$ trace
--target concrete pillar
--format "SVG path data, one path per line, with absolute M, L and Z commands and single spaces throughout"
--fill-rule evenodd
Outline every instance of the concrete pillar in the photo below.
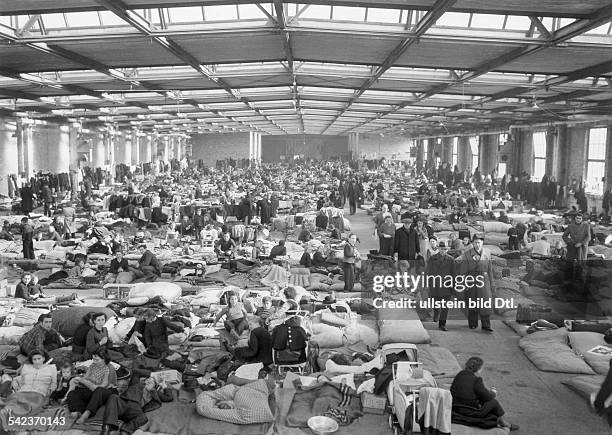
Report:
M 162 138 L 162 153 L 163 151 L 162 157 L 162 161 L 168 163 L 170 159 L 170 139 L 167 135 Z
M 17 138 L 17 125 L 16 120 L 0 119 L 0 194 L 7 196 L 9 195 L 9 176 L 18 174 L 19 170 Z
M 453 138 L 451 137 L 444 137 L 443 139 L 442 137 L 441 149 L 440 153 L 441 161 L 444 162 L 448 163 L 448 165 L 452 165 L 452 152 Z
M 467 136 L 460 136 L 458 141 L 458 145 L 457 164 L 459 171 L 466 171 L 471 165 L 471 152 L 470 148 L 469 139 Z
M 152 160 L 151 149 L 152 143 L 152 139 L 150 135 L 146 135 L 148 136 L 143 136 L 139 138 L 138 144 L 139 152 L 139 156 L 140 163 L 150 163 Z
M 421 139 L 417 139 L 416 142 L 417 153 L 416 154 L 416 164 L 417 170 L 422 171 L 424 166 L 424 141 Z
M 113 131 L 106 133 L 105 144 L 105 164 L 110 172 L 112 177 L 114 177 L 115 159 L 115 143 L 116 137 L 115 133 Z
M 567 181 L 568 163 L 571 156 L 569 152 L 567 152 L 568 128 L 566 125 L 561 125 L 557 127 L 553 154 L 555 165 L 552 172 L 557 181 L 567 186 Z
M 138 135 L 138 132 L 135 128 L 131 133 L 131 165 L 137 165 L 141 163 L 140 152 L 140 142 L 143 138 Z
M 359 145 L 359 134 L 357 133 L 352 133 L 349 135 L 348 142 L 348 147 L 349 155 L 354 159 L 356 159 L 360 157 Z
M 497 166 L 498 160 L 499 134 L 493 134 L 491 135 L 485 135 L 481 136 L 480 157 L 480 171 L 483 176 L 490 174 Z
M 262 150 L 261 145 L 261 133 L 255 132 L 249 132 L 249 159 L 256 162 L 256 163 L 261 162 L 262 155 L 261 150 Z
M 91 166 L 95 168 L 100 167 L 104 167 L 106 164 L 104 134 L 98 134 L 93 137 L 91 142 L 92 152 L 92 164 Z
M 23 118 L 18 118 L 17 123 L 17 133 L 18 155 L 18 167 L 19 173 L 29 180 L 33 172 L 33 138 L 31 121 Z
M 68 136 L 69 134 L 69 175 L 71 180 L 72 192 L 75 193 L 79 191 L 79 184 L 82 180 L 80 168 L 81 166 L 78 147 L 79 141 L 79 130 L 78 125 L 74 125 L 69 128 Z

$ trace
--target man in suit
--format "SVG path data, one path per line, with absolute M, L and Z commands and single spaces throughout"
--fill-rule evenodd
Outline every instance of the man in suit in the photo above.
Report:
M 480 317 L 482 330 L 488 332 L 493 332 L 490 321 L 490 317 L 492 309 L 484 307 L 482 303 L 491 302 L 495 290 L 491 254 L 487 249 L 484 249 L 484 234 L 475 234 L 472 242 L 472 246 L 461 254 L 456 260 L 456 273 L 465 277 L 472 276 L 474 281 L 473 285 L 464 289 L 466 304 L 471 301 L 479 303 L 479 308 L 473 308 L 468 310 L 468 324 L 471 330 L 478 328 L 478 318 Z M 456 290 L 461 292 L 459 287 L 456 284 Z
M 419 238 L 417 232 L 411 225 L 413 219 L 405 218 L 401 220 L 404 225 L 395 231 L 394 246 L 394 252 L 398 261 L 405 260 L 412 262 L 415 260 L 417 255 L 420 251 Z
M 431 254 L 427 262 L 425 275 L 428 277 L 437 277 L 429 286 L 429 297 L 433 298 L 435 302 L 439 301 L 443 303 L 449 301 L 452 295 L 452 287 L 444 286 L 446 277 L 453 276 L 455 261 L 453 257 L 448 254 L 448 249 L 444 241 L 438 243 L 437 237 L 433 236 L 429 240 Z M 433 318 L 434 322 L 438 321 L 439 329 L 443 331 L 447 331 L 446 322 L 449 311 L 447 307 L 433 308 Z

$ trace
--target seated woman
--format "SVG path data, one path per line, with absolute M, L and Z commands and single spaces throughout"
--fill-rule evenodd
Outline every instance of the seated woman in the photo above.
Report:
M 82 323 L 77 327 L 73 336 L 72 351 L 73 356 L 77 360 L 85 360 L 84 355 L 86 351 L 87 343 L 87 337 L 90 330 L 93 326 L 92 317 L 95 313 L 94 312 L 90 312 L 82 317 Z
M 300 260 L 299 264 L 304 267 L 308 268 L 312 267 L 312 260 L 311 253 L 312 249 L 311 248 L 307 246 Z
M 37 349 L 32 351 L 28 357 L 27 363 L 22 366 L 18 372 L 18 376 L 12 380 L 12 386 L 15 392 L 9 396 L 4 403 L 4 407 L 0 412 L 0 419 L 3 428 L 8 428 L 8 416 L 25 416 L 36 412 L 42 408 L 47 402 L 52 392 L 56 389 L 57 381 L 57 370 L 54 364 L 44 364 L 47 358 L 46 352 Z
M 75 258 L 75 266 L 72 268 L 68 270 L 68 277 L 71 278 L 81 278 L 83 275 L 83 273 L 87 267 L 86 262 L 86 257 L 85 257 L 81 255 L 77 255 Z
M 262 299 L 262 306 L 258 307 L 255 312 L 255 315 L 260 317 L 261 319 L 265 320 L 276 312 L 276 307 L 273 306 L 272 302 L 272 298 L 269 296 L 264 296 Z
M 480 373 L 484 363 L 482 359 L 478 357 L 470 357 L 466 363 L 465 368 L 455 376 L 450 389 L 453 398 L 452 417 L 453 423 L 484 428 L 503 427 L 508 427 L 511 431 L 518 430 L 518 426 L 513 424 L 508 423 L 502 418 L 505 412 L 500 404 L 495 398 L 497 392 L 495 388 L 487 389 L 484 385 L 482 378 L 478 376 Z
M 98 350 L 102 348 L 107 349 L 109 348 L 111 343 L 109 337 L 107 328 L 104 326 L 108 320 L 106 314 L 102 313 L 94 313 L 91 317 L 92 326 L 88 332 L 86 338 L 86 347 L 84 353 L 84 358 L 89 359 Z
M 248 330 L 247 312 L 242 302 L 239 302 L 237 293 L 232 292 L 228 292 L 227 299 L 229 304 L 216 315 L 214 323 L 216 324 L 223 315 L 227 315 L 224 325 L 225 329 L 231 334 L 234 339 L 238 340 L 243 331 Z
M 84 376 L 78 376 L 73 378 L 70 382 L 70 390 L 67 396 L 67 404 L 72 418 L 80 416 L 78 422 L 83 424 L 90 415 L 95 415 L 96 411 L 90 402 L 94 393 L 97 389 L 108 389 L 116 393 L 117 378 L 115 369 L 110 363 L 110 358 L 105 348 L 100 348 L 92 355 L 92 362 Z

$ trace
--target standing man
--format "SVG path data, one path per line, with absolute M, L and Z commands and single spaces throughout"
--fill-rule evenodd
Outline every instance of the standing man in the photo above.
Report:
M 472 302 L 476 302 L 480 308 L 473 308 L 468 310 L 468 324 L 471 330 L 478 328 L 478 317 L 480 316 L 482 330 L 488 332 L 493 332 L 490 321 L 491 308 L 484 308 L 484 303 L 490 303 L 492 299 L 494 291 L 494 284 L 493 271 L 490 252 L 484 248 L 484 234 L 475 234 L 472 243 L 472 247 L 463 252 L 461 256 L 457 258 L 456 270 L 458 275 L 469 276 L 473 276 L 474 285 L 464 290 L 466 303 Z
M 574 222 L 569 224 L 562 237 L 567 246 L 567 260 L 587 261 L 588 244 L 591 238 L 591 233 L 590 226 L 587 222 L 583 222 L 583 216 L 579 212 L 574 218 Z
M 257 212 L 259 213 L 261 220 L 261 224 L 265 225 L 269 224 L 271 220 L 272 210 L 272 206 L 269 200 L 268 196 L 265 196 L 257 202 Z
M 52 192 L 47 183 L 43 184 L 43 185 L 41 194 L 44 207 L 44 215 L 50 217 L 52 216 L 51 211 L 51 206 L 53 202 L 53 197 Z
M 354 177 L 350 182 L 348 188 L 348 196 L 350 211 L 350 215 L 354 215 L 356 211 L 358 201 L 360 196 L 359 187 Z
M 21 189 L 21 209 L 25 216 L 29 216 L 29 213 L 31 213 L 34 207 L 33 201 L 34 199 L 34 194 L 31 187 L 29 183 L 25 183 L 25 184 Z
M 444 241 L 440 242 L 439 245 L 436 237 L 431 237 L 429 241 L 431 255 L 427 262 L 425 276 L 438 277 L 442 279 L 434 279 L 433 284 L 429 286 L 429 297 L 433 298 L 435 302 L 439 301 L 443 303 L 448 302 L 452 296 L 452 288 L 444 286 L 444 281 L 447 276 L 454 276 L 455 259 L 448 254 L 448 249 Z M 433 309 L 433 321 L 438 323 L 439 329 L 447 332 L 446 323 L 449 309 L 445 306 Z
M 413 264 L 416 259 L 417 254 L 420 252 L 419 240 L 417 232 L 411 225 L 413 219 L 405 218 L 401 222 L 405 225 L 395 231 L 394 250 L 398 261 L 406 260 Z
M 33 243 L 34 231 L 33 227 L 28 223 L 29 221 L 28 217 L 23 217 L 21 221 L 22 227 L 21 229 L 22 235 L 23 253 L 24 259 L 35 259 Z
M 351 233 L 349 236 L 344 248 L 343 264 L 344 286 L 344 292 L 350 292 L 353 290 L 355 278 L 355 265 L 359 259 L 359 254 L 356 248 L 357 238 L 355 234 Z

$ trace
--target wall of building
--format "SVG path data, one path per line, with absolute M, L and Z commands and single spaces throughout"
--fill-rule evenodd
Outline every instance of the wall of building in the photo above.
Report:
M 378 159 L 383 157 L 386 159 L 391 159 L 406 160 L 410 159 L 410 153 L 414 140 L 404 136 L 381 136 L 378 134 L 359 134 L 358 141 L 358 151 L 359 155 L 369 159 Z
M 281 136 L 269 135 L 261 137 L 261 156 L 263 162 L 278 162 L 285 159 L 298 155 L 317 160 L 327 160 L 339 158 L 347 160 L 349 156 L 349 136 L 303 135 L 283 135 Z
M 227 158 L 240 159 L 244 158 L 248 159 L 250 152 L 250 145 L 249 132 L 245 133 L 229 133 L 207 134 L 196 134 L 191 136 L 192 150 L 192 158 L 195 160 L 203 160 L 208 166 L 214 166 L 217 160 L 222 160 Z M 164 147 L 160 142 L 160 149 Z

